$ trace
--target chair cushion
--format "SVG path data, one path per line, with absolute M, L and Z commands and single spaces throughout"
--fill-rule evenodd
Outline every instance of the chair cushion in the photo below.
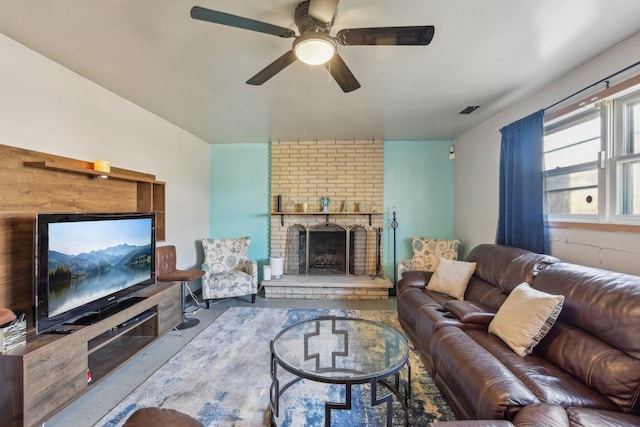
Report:
M 208 266 L 211 273 L 221 273 L 233 270 L 240 264 L 248 260 L 248 249 L 251 242 L 251 237 L 244 237 L 240 238 L 220 239 L 202 239 L 202 243 L 205 257 L 204 261 Z
M 411 237 L 411 244 L 413 252 L 413 257 L 411 261 L 411 269 L 415 270 L 430 271 L 435 271 L 439 262 L 439 258 L 443 258 L 453 260 L 457 259 L 460 241 L 456 239 L 449 240 L 443 239 L 426 238 L 418 237 Z
M 212 274 L 207 281 L 203 281 L 203 286 L 206 286 L 206 290 L 203 288 L 203 295 L 207 298 L 214 298 L 214 299 L 238 296 L 252 294 L 257 292 L 253 285 L 252 276 L 241 271 L 231 271 L 226 273 Z

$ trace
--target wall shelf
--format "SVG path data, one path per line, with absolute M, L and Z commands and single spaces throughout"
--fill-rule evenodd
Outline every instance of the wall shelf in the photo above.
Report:
M 329 221 L 330 216 L 368 216 L 369 220 L 369 226 L 373 225 L 372 224 L 372 217 L 376 215 L 380 216 L 384 215 L 384 212 L 322 212 L 318 211 L 310 212 L 283 212 L 273 211 L 269 213 L 272 215 L 280 215 L 281 221 L 281 225 L 284 226 L 284 218 L 286 215 L 295 216 L 326 216 L 326 222 L 330 222 Z
M 23 166 L 53 171 L 84 175 L 95 178 L 105 178 L 135 183 L 137 184 L 136 197 L 136 210 L 139 212 L 152 212 L 156 213 L 156 239 L 159 241 L 164 241 L 166 237 L 165 196 L 165 183 L 155 179 L 155 175 L 148 174 L 116 168 L 112 168 L 112 172 L 107 173 L 93 170 L 93 163 L 77 161 L 73 163 L 66 163 L 44 160 L 46 161 L 24 161 Z
M 127 180 L 125 181 L 156 183 L 155 176 L 141 174 L 131 175 L 115 172 L 106 173 L 87 168 L 77 167 L 49 161 L 25 161 L 24 166 L 72 173 L 79 174 L 83 174 L 95 177 L 106 177 L 110 179 Z

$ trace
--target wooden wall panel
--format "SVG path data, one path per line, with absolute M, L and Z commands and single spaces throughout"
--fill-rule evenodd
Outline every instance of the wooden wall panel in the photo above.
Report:
M 134 212 L 138 210 L 138 185 L 136 181 L 131 181 L 112 179 L 105 180 L 81 174 L 56 171 L 24 166 L 24 162 L 48 161 L 90 170 L 92 163 L 4 145 L 0 146 L 0 306 L 26 311 L 30 329 L 33 327 L 33 232 L 35 215 L 39 212 Z M 112 168 L 112 172 L 125 173 L 133 177 L 144 179 L 156 179 L 151 175 Z

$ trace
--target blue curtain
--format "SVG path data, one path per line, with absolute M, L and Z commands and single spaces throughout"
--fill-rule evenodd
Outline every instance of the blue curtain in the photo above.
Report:
M 548 254 L 549 250 L 548 230 L 545 225 L 544 204 L 543 149 L 543 122 L 544 110 L 539 111 L 500 129 L 502 136 L 500 161 L 499 208 L 498 225 L 495 243 L 523 248 L 534 252 Z

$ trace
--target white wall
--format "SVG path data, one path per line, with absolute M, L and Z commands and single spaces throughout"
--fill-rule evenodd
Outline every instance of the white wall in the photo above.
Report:
M 472 130 L 454 140 L 456 147 L 456 158 L 454 168 L 454 223 L 455 235 L 464 243 L 464 255 L 478 244 L 495 242 L 495 233 L 497 222 L 500 136 L 498 129 L 539 109 L 545 108 L 581 89 L 640 60 L 640 37 L 639 33 L 532 95 L 528 100 L 517 104 L 498 114 Z M 569 230 L 552 229 L 551 234 L 551 253 L 565 261 L 640 275 L 640 233 L 621 233 L 601 232 L 573 229 Z
M 209 145 L 200 139 L 31 50 L 0 34 L 0 137 L 0 144 L 24 148 L 82 160 L 109 159 L 114 166 L 156 175 L 157 179 L 166 182 L 166 241 L 158 244 L 176 244 L 179 269 L 199 266 L 202 256 L 196 240 L 209 235 Z

